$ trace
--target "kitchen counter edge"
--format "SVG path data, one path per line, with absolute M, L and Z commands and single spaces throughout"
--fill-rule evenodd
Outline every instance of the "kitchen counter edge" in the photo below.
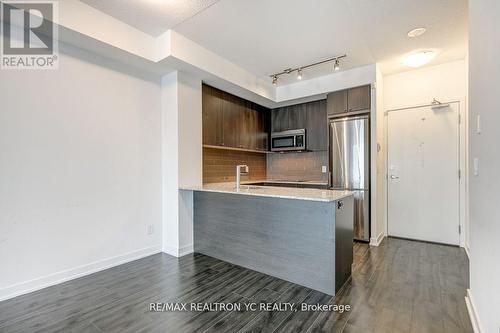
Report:
M 326 202 L 334 202 L 353 195 L 353 192 L 349 191 L 328 190 L 316 189 L 295 188 L 264 186 L 254 186 L 242 185 L 242 187 L 239 191 L 235 189 L 234 183 L 217 183 L 213 184 L 208 184 L 201 186 L 182 186 L 178 189 L 186 191 L 192 191 L 209 192 L 242 195 L 266 197 L 300 200 Z

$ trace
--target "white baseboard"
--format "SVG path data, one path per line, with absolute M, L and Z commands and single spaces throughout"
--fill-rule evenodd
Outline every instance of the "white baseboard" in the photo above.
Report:
M 472 325 L 474 332 L 475 333 L 480 333 L 482 332 L 480 323 L 479 319 L 473 299 L 471 294 L 470 289 L 467 289 L 467 295 L 465 298 L 465 300 L 469 315 Z
M 189 244 L 189 245 L 184 246 L 179 249 L 179 257 L 181 257 L 183 256 L 194 252 L 194 248 L 193 244 Z
M 372 246 L 379 246 L 385 237 L 384 232 L 381 232 L 376 238 L 374 237 L 370 238 L 370 242 L 369 245 Z
M 193 244 L 189 244 L 179 248 L 167 245 L 164 245 L 162 249 L 163 252 L 172 256 L 177 257 L 181 257 L 183 256 L 194 252 L 194 249 Z
M 0 289 L 0 301 L 6 300 L 14 297 L 35 291 L 74 279 L 87 275 L 116 266 L 161 252 L 161 248 L 159 245 L 134 251 L 121 255 L 97 261 L 55 273 L 19 283 Z

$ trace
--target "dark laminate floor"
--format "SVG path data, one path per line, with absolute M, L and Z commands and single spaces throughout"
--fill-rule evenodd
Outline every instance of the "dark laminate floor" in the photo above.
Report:
M 467 260 L 463 250 L 457 248 L 389 238 L 378 248 L 360 244 L 355 245 L 355 261 L 353 279 L 335 299 L 321 293 L 201 255 L 190 255 L 179 259 L 159 254 L 0 303 L 0 332 L 441 332 L 472 332 L 464 300 L 467 283 Z M 174 302 L 291 302 L 350 304 L 354 309 L 342 314 L 331 312 L 174 312 L 151 313 L 148 307 L 150 302 Z

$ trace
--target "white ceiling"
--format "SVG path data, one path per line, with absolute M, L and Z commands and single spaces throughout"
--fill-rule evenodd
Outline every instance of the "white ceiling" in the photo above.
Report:
M 153 36 L 157 36 L 172 28 L 214 4 L 220 0 L 79 0 L 140 30 Z
M 408 70 L 401 63 L 401 59 L 405 54 L 421 49 L 435 49 L 439 54 L 429 65 L 465 58 L 467 52 L 468 10 L 467 0 L 250 0 L 188 0 L 105 0 L 81 0 L 153 36 L 172 28 L 206 48 L 259 76 L 264 77 L 289 67 L 297 67 L 345 53 L 349 56 L 342 63 L 344 69 L 377 62 L 381 64 L 384 74 Z M 304 80 L 331 73 L 331 64 L 304 71 Z M 428 31 L 422 36 L 412 39 L 405 35 L 410 29 L 425 26 Z M 281 82 L 293 82 L 296 75 L 284 78 Z

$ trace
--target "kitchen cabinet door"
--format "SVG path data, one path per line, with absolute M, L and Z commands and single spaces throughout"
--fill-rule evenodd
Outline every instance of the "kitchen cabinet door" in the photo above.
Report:
M 203 144 L 210 145 L 221 145 L 223 142 L 223 122 L 222 103 L 220 91 L 207 85 L 202 85 L 202 95 L 203 139 Z
M 289 128 L 289 112 L 288 107 L 280 107 L 282 108 L 274 109 L 272 111 L 273 115 L 272 124 L 272 132 L 278 132 L 286 130 Z
M 237 101 L 236 97 L 229 94 L 223 93 L 222 103 L 223 117 L 223 145 L 229 147 L 238 147 L 240 143 L 240 135 L 241 113 L 239 112 L 240 108 Z
M 327 150 L 328 146 L 328 126 L 326 100 L 315 101 L 317 102 L 306 103 L 306 115 L 307 113 L 306 122 L 306 146 L 308 150 L 317 151 Z
M 259 115 L 253 103 L 246 101 L 243 104 L 243 120 L 241 128 L 241 133 L 240 137 L 241 139 L 240 144 L 240 148 L 253 149 L 257 149 L 257 124 Z
M 285 130 L 289 130 L 300 129 L 305 128 L 306 122 L 306 104 L 302 103 L 297 105 L 290 106 L 287 108 L 288 116 L 288 128 Z
M 203 144 L 255 150 L 268 150 L 268 142 L 270 126 L 270 110 L 254 103 L 206 85 L 202 85 L 202 92 L 203 139 Z
M 278 132 L 280 129 L 279 117 L 278 113 L 278 109 L 272 109 L 271 112 L 271 132 Z
M 348 111 L 348 95 L 347 90 L 341 90 L 343 91 L 339 91 L 333 92 L 327 95 L 327 111 L 328 115 L 333 115 L 340 114 L 344 113 Z
M 269 149 L 269 145 L 270 115 L 271 111 L 267 109 L 260 107 L 258 114 L 259 114 L 258 121 L 257 132 L 258 136 L 257 143 L 257 149 L 266 151 Z
M 366 110 L 369 110 L 371 107 L 371 88 L 368 84 L 367 86 L 358 87 L 347 90 L 348 111 L 351 112 Z

